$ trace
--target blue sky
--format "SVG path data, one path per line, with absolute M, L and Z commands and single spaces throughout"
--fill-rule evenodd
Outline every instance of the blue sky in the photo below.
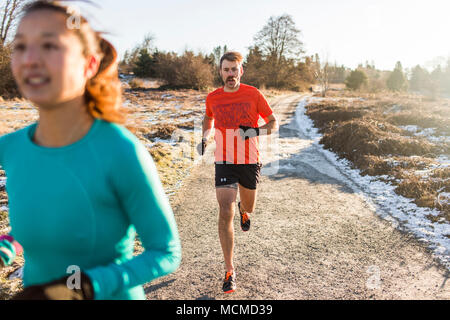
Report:
M 276 16 L 286 13 L 292 15 L 298 29 L 302 31 L 301 39 L 304 43 L 307 54 L 318 53 L 329 60 L 353 68 L 366 61 L 373 62 L 378 69 L 393 69 L 398 59 L 406 67 L 429 64 L 434 58 L 450 56 L 450 21 L 448 17 L 450 10 L 450 0 L 308 0 L 229 0 L 223 1 L 209 0 L 193 0 L 189 1 L 175 0 L 152 1 L 146 0 L 102 0 L 97 2 L 103 7 L 99 9 L 89 6 L 82 6 L 82 14 L 90 16 L 93 23 L 97 28 L 110 32 L 109 38 L 116 46 L 120 54 L 141 42 L 146 34 L 151 33 L 155 38 L 155 44 L 160 50 L 181 52 L 185 49 L 210 53 L 215 46 L 227 44 L 228 48 L 247 53 L 247 49 L 253 42 L 253 37 L 264 25 L 272 14 Z

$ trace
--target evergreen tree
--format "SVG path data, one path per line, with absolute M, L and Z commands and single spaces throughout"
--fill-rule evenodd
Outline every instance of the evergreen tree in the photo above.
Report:
M 254 46 L 249 48 L 249 52 L 246 58 L 244 65 L 244 70 L 245 70 L 244 74 L 243 79 L 247 84 L 252 85 L 259 88 L 266 84 L 266 75 L 267 77 L 265 66 L 267 62 L 265 60 L 261 51 L 258 46 Z
M 423 68 L 419 65 L 418 65 L 412 69 L 411 73 L 411 77 L 409 82 L 411 90 L 417 92 L 423 92 L 429 88 L 430 82 L 430 76 L 427 70 Z
M 367 75 L 361 70 L 356 69 L 352 71 L 345 81 L 346 87 L 352 90 L 357 90 L 361 88 L 361 86 L 367 82 Z
M 154 71 L 153 64 L 154 66 L 154 61 L 152 57 L 149 53 L 147 49 L 141 49 L 138 56 L 136 63 L 135 61 L 135 66 L 133 69 L 134 74 L 138 77 L 144 78 L 147 77 L 153 77 L 154 75 Z
M 388 88 L 393 91 L 403 91 L 407 89 L 407 80 L 403 71 L 403 70 L 402 66 L 400 62 L 397 62 L 396 65 L 395 69 L 393 71 L 389 76 L 386 83 Z

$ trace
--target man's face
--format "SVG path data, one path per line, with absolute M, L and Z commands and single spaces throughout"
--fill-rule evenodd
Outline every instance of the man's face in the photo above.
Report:
M 243 75 L 243 70 L 242 66 L 239 62 L 235 61 L 230 61 L 225 59 L 222 63 L 221 69 L 220 70 L 220 74 L 224 83 L 226 91 L 235 91 L 239 88 L 241 76 Z

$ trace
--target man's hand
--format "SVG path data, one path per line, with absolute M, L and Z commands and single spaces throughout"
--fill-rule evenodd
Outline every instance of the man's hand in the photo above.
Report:
M 259 127 L 256 127 L 256 128 L 240 125 L 239 128 L 240 128 L 239 132 L 243 140 L 246 140 L 254 137 L 259 136 L 260 132 Z
M 94 300 L 94 292 L 92 284 L 88 276 L 81 271 L 81 284 L 79 289 L 76 288 L 70 289 L 67 284 L 68 276 L 46 284 L 27 287 L 21 292 L 13 297 L 11 300 Z
M 198 153 L 202 156 L 204 155 L 206 148 L 207 144 L 207 140 L 206 138 L 202 138 L 202 142 L 198 144 L 197 149 Z

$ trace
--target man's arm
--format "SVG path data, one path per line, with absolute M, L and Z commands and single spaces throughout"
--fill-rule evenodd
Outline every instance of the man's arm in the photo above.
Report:
M 247 139 L 262 135 L 269 135 L 278 130 L 278 122 L 274 115 L 272 114 L 263 120 L 267 121 L 266 122 L 266 124 L 260 127 L 253 128 L 251 127 L 240 125 L 239 128 L 241 129 L 240 132 L 242 139 L 247 140 Z
M 198 144 L 197 149 L 198 153 L 202 155 L 204 154 L 206 149 L 208 137 L 211 131 L 213 120 L 213 118 L 209 117 L 205 114 L 202 125 L 202 141 Z
M 212 128 L 212 124 L 214 119 L 209 117 L 205 114 L 202 125 L 202 138 L 207 140 Z
M 260 135 L 269 135 L 278 130 L 279 128 L 278 122 L 276 118 L 272 113 L 270 116 L 265 119 L 266 123 L 266 124 L 260 127 L 259 126 Z

